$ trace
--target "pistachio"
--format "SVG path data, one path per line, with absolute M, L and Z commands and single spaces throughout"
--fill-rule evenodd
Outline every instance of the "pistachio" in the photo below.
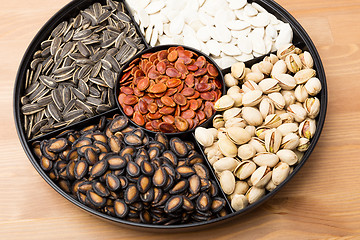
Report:
M 272 101 L 276 109 L 281 110 L 285 107 L 285 100 L 282 94 L 278 92 L 273 92 L 275 93 L 268 94 L 269 99 Z
M 265 146 L 268 152 L 272 153 L 276 153 L 279 149 L 281 144 L 282 139 L 282 135 L 280 131 L 276 129 L 272 129 L 272 130 L 267 131 L 265 135 Z
M 299 144 L 299 136 L 297 134 L 293 133 L 288 133 L 287 135 L 283 137 L 281 145 L 281 148 L 286 149 L 293 150 L 297 148 Z
M 274 65 L 279 59 L 276 55 L 272 54 L 269 54 L 271 55 L 265 57 L 263 61 L 266 61 L 272 63 Z
M 243 161 L 235 168 L 234 173 L 237 178 L 241 180 L 244 180 L 251 176 L 256 169 L 256 165 L 254 162 L 250 161 Z
M 227 129 L 231 127 L 238 127 L 242 128 L 246 127 L 246 123 L 244 119 L 242 118 L 232 118 L 225 122 L 225 128 Z
M 215 171 L 219 173 L 224 171 L 227 170 L 232 171 L 241 163 L 235 159 L 231 157 L 225 157 L 218 160 L 218 161 L 214 163 L 213 167 Z
M 257 168 L 251 176 L 251 181 L 254 187 L 262 188 L 265 187 L 268 182 L 270 181 L 272 174 L 272 172 L 270 168 L 265 166 L 260 166 L 262 167 Z
M 231 171 L 227 170 L 224 170 L 220 175 L 220 180 L 219 178 L 220 184 L 225 194 L 229 195 L 232 194 L 235 188 L 235 178 Z
M 272 70 L 273 66 L 274 65 L 270 62 L 266 61 L 261 61 L 258 66 L 258 68 L 263 74 L 268 76 L 268 74 L 269 76 Z
M 264 74 L 260 72 L 249 72 L 251 73 L 247 73 L 244 80 L 247 81 L 255 81 L 253 82 L 258 83 L 265 78 Z
M 244 79 L 245 77 L 245 64 L 243 62 L 239 62 L 234 64 L 231 66 L 231 74 L 235 79 L 240 80 Z
M 229 73 L 225 75 L 224 78 L 225 83 L 227 87 L 237 86 L 239 83 L 239 81 L 232 76 L 234 75 L 232 75 Z
M 310 98 L 306 99 L 304 103 L 304 107 L 308 115 L 308 117 L 312 118 L 312 119 L 316 118 L 320 111 L 320 102 L 318 98 L 314 97 L 315 98 Z
M 246 126 L 245 129 L 251 136 L 252 137 L 256 136 L 255 135 L 255 133 L 256 129 L 255 126 Z
M 282 89 L 281 88 L 278 83 L 279 83 L 278 80 L 271 78 L 267 78 L 263 80 L 258 84 L 258 85 L 263 92 L 264 94 L 268 94 L 274 92 L 278 92 Z
M 277 74 L 272 77 L 277 80 L 280 87 L 285 90 L 291 90 L 295 88 L 296 86 L 296 82 L 294 78 L 289 74 Z
M 252 145 L 248 144 L 242 144 L 238 149 L 238 156 L 243 160 L 247 160 L 253 158 L 255 156 L 256 152 L 255 148 Z
M 256 90 L 261 90 L 257 83 L 253 82 L 255 81 L 249 80 L 247 81 L 242 85 L 242 89 L 244 93 L 245 93 Z
M 305 101 L 308 97 L 309 96 L 307 91 L 304 85 L 299 85 L 295 88 L 295 92 L 294 92 L 296 100 L 301 103 Z
M 238 211 L 244 208 L 248 205 L 248 200 L 245 195 L 235 194 L 232 199 L 231 202 L 231 207 L 236 211 Z
M 269 98 L 265 97 L 261 100 L 259 107 L 260 112 L 263 118 L 265 119 L 267 115 L 274 114 L 275 110 L 274 104 Z
M 302 62 L 300 58 L 297 54 L 290 54 L 286 56 L 285 61 L 288 68 L 290 72 L 295 73 L 301 70 L 302 68 Z
M 267 152 L 262 152 L 264 153 L 257 153 L 253 160 L 257 165 L 262 166 L 274 167 L 279 161 L 279 157 L 276 154 Z
M 292 115 L 289 113 L 283 113 L 278 116 L 281 118 L 281 119 L 283 123 L 294 123 L 294 119 L 293 115 Z
M 310 140 L 307 138 L 300 138 L 299 140 L 299 144 L 297 148 L 298 151 L 300 152 L 304 152 L 309 148 L 310 144 Z
M 279 48 L 277 52 L 277 57 L 280 59 L 284 59 L 290 54 L 295 53 L 295 51 L 296 47 L 292 44 L 291 43 L 284 45 Z
M 227 95 L 231 95 L 235 93 L 242 93 L 242 91 L 240 87 L 238 86 L 234 86 L 230 87 L 227 91 Z
M 285 123 L 283 124 L 277 128 L 282 134 L 284 136 L 288 135 L 290 133 L 296 133 L 298 130 L 298 124 L 296 123 Z
M 285 100 L 285 108 L 286 108 L 290 105 L 295 104 L 296 100 L 295 94 L 294 91 L 289 91 L 285 90 L 280 93 L 283 95 L 283 96 Z
M 241 108 L 233 108 L 226 110 L 223 114 L 223 118 L 225 122 L 233 118 L 236 118 L 241 116 Z
M 276 185 L 272 180 L 272 178 L 265 187 L 266 190 L 270 192 L 274 190 L 277 186 Z
M 290 172 L 290 168 L 288 164 L 284 162 L 280 162 L 274 167 L 272 175 L 272 180 L 276 186 L 282 183 L 288 176 Z
M 262 124 L 263 120 L 262 116 L 259 110 L 253 107 L 244 107 L 242 110 L 242 118 L 250 125 L 254 126 L 258 126 Z
M 206 154 L 208 154 L 210 151 L 214 150 L 219 151 L 218 142 L 214 142 L 214 144 L 209 147 L 205 147 L 204 152 Z
M 300 163 L 303 158 L 304 154 L 304 152 L 298 151 L 296 150 L 294 151 L 298 158 L 298 163 Z
M 316 71 L 313 69 L 304 69 L 298 72 L 294 75 L 294 78 L 297 84 L 302 84 L 307 83 L 307 81 L 315 76 L 316 76 Z
M 215 141 L 217 138 L 218 130 L 215 128 L 209 128 L 207 129 L 209 134 L 213 135 Z
M 287 68 L 286 64 L 284 60 L 280 60 L 278 61 L 274 64 L 271 74 L 272 78 L 273 77 L 276 75 L 281 74 L 285 74 L 287 72 Z
M 251 204 L 257 201 L 265 195 L 265 189 L 263 188 L 258 188 L 253 186 L 253 187 L 250 188 L 246 194 L 246 196 L 248 200 L 249 203 Z
M 245 129 L 238 127 L 230 127 L 229 129 L 228 127 L 226 134 L 229 139 L 234 143 L 238 145 L 240 145 L 246 143 L 251 140 L 251 136 Z
M 227 138 L 219 138 L 219 148 L 223 155 L 227 157 L 235 157 L 237 154 L 237 148 L 235 144 Z
M 242 101 L 243 97 L 244 94 L 242 93 L 234 93 L 229 95 L 234 101 L 234 107 L 239 107 L 243 105 Z
M 313 68 L 314 64 L 314 63 L 313 59 L 311 55 L 308 51 L 305 51 L 299 55 L 299 57 L 302 63 L 304 68 Z
M 294 165 L 298 162 L 298 158 L 294 151 L 287 149 L 281 149 L 276 153 L 280 160 L 281 161 L 286 163 L 290 166 Z
M 299 133 L 300 137 L 304 137 L 310 139 L 312 138 L 315 133 L 316 129 L 316 121 L 313 119 L 307 119 L 300 123 L 299 128 Z
M 310 79 L 309 80 L 304 86 L 309 95 L 314 96 L 315 96 L 320 92 L 322 88 L 320 80 L 317 78 L 314 77 Z
M 252 137 L 252 138 L 249 142 L 249 144 L 253 146 L 255 149 L 257 153 L 265 152 L 266 150 L 265 146 L 265 142 L 261 139 L 256 137 Z
M 254 72 L 262 73 L 262 72 L 259 68 L 259 64 L 261 63 L 256 63 L 251 66 L 251 71 Z
M 304 121 L 307 116 L 306 110 L 301 106 L 294 104 L 292 105 L 291 105 L 287 108 L 288 112 L 294 116 L 295 121 L 300 123 L 300 122 Z
M 282 123 L 282 121 L 280 117 L 276 114 L 271 114 L 266 117 L 264 122 L 264 126 L 271 128 L 275 128 L 279 127 Z
M 254 91 L 249 91 L 245 93 L 242 99 L 242 104 L 246 107 L 250 107 L 255 106 L 260 103 L 260 102 L 262 98 L 262 91 L 260 90 L 252 90 Z
M 208 129 L 201 127 L 197 127 L 195 131 L 195 137 L 198 142 L 203 146 L 206 147 L 210 147 L 214 142 L 214 137 L 211 133 L 210 135 Z
M 226 95 L 225 95 L 216 101 L 216 102 L 214 106 L 215 110 L 218 111 L 224 111 L 231 108 L 234 104 L 235 102 L 230 96 Z
M 235 188 L 233 192 L 230 196 L 231 201 L 236 194 L 245 195 L 247 191 L 249 188 L 249 186 L 247 182 L 243 181 L 236 181 L 235 186 Z
M 265 136 L 266 132 L 271 130 L 272 129 L 266 126 L 261 126 L 257 128 L 256 127 L 256 131 L 255 133 L 258 138 L 262 140 L 265 140 Z
M 223 127 L 224 127 L 225 123 L 225 122 L 222 115 L 216 115 L 215 117 L 214 115 L 213 122 L 213 127 L 215 127 L 217 129 Z

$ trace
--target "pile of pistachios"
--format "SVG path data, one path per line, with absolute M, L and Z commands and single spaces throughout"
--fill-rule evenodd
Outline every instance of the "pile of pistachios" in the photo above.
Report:
M 227 94 L 220 98 L 215 104 L 215 110 L 224 112 L 220 115 L 216 115 L 213 120 L 213 128 L 208 129 L 199 127 L 195 130 L 195 136 L 197 140 L 203 147 L 209 161 L 214 168 L 223 190 L 228 196 L 234 210 L 238 211 L 259 200 L 268 192 L 273 190 L 287 178 L 295 166 L 301 161 L 304 152 L 308 149 L 310 142 L 316 131 L 316 119 L 320 110 L 320 101 L 316 96 L 322 89 L 321 82 L 316 76 L 316 72 L 313 68 L 314 63 L 310 53 L 297 48 L 292 43 L 278 49 L 277 55 L 271 54 L 248 69 L 242 61 L 231 66 L 231 73 L 225 75 L 225 82 L 228 88 Z

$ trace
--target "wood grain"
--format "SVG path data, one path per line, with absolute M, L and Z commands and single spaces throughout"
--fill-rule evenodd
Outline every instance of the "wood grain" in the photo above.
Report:
M 315 150 L 306 164 L 296 177 L 272 199 L 251 213 L 225 224 L 202 231 L 165 234 L 137 231 L 114 225 L 92 216 L 71 204 L 57 193 L 39 176 L 30 163 L 22 149 L 15 130 L 13 118 L 12 94 L 17 68 L 28 45 L 38 30 L 56 11 L 66 4 L 68 0 L 47 1 L 43 0 L 13 0 L 2 2 L 0 10 L 0 98 L 1 109 L 0 123 L 0 239 L 181 239 L 360 239 L 360 137 L 359 133 L 360 105 L 359 95 L 360 83 L 360 24 L 358 20 L 360 15 L 360 0 L 354 0 L 278 0 L 279 4 L 286 8 L 302 25 L 307 31 L 316 45 L 324 64 L 327 76 L 329 95 L 329 103 L 326 122 L 322 135 Z

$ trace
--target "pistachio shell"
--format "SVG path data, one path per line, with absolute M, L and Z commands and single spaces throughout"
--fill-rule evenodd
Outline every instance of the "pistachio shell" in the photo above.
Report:
M 272 101 L 276 109 L 282 110 L 285 106 L 285 100 L 281 93 L 277 92 L 273 92 L 275 93 L 268 94 L 269 99 Z
M 210 147 L 214 142 L 214 138 L 213 134 L 209 133 L 208 129 L 201 127 L 197 127 L 195 131 L 195 137 L 198 142 L 203 146 L 206 147 Z
M 251 140 L 251 136 L 245 129 L 238 127 L 231 127 L 227 129 L 226 134 L 229 139 L 234 143 L 238 145 L 240 145 L 246 143 Z
M 262 98 L 262 91 L 260 90 L 252 90 L 254 91 L 249 91 L 244 94 L 242 100 L 242 104 L 246 107 L 250 107 L 255 106 L 260 103 L 260 102 Z
M 225 128 L 227 129 L 233 127 L 238 127 L 242 128 L 246 127 L 246 124 L 244 119 L 240 118 L 233 118 L 229 119 L 229 120 L 225 122 Z
M 235 93 L 242 93 L 242 91 L 240 87 L 238 86 L 234 86 L 230 87 L 227 91 L 227 95 L 231 95 Z
M 247 160 L 253 158 L 255 156 L 256 152 L 255 148 L 252 145 L 248 144 L 242 144 L 238 149 L 238 156 L 243 160 Z
M 234 174 L 238 179 L 243 180 L 244 180 L 251 176 L 252 174 L 256 169 L 256 165 L 254 162 L 250 161 L 243 161 L 236 167 L 234 171 Z
M 257 153 L 265 152 L 266 150 L 265 146 L 265 142 L 259 138 L 255 137 L 251 137 L 253 138 L 249 141 L 249 144 L 253 146 L 255 149 Z
M 280 93 L 283 95 L 283 96 L 285 100 L 285 108 L 289 107 L 288 106 L 296 103 L 296 98 L 294 92 L 295 91 L 289 91 L 285 90 Z
M 268 182 L 270 181 L 272 174 L 271 169 L 265 166 L 260 166 L 262 167 L 257 168 L 251 176 L 251 181 L 255 187 L 261 188 L 265 187 Z
M 244 93 L 245 93 L 256 90 L 261 90 L 257 83 L 253 82 L 255 81 L 249 80 L 247 81 L 242 85 L 242 89 Z
M 304 137 L 310 139 L 313 137 L 316 131 L 316 121 L 313 119 L 307 119 L 300 123 L 299 128 L 299 133 L 300 137 Z
M 225 75 L 224 78 L 225 83 L 227 87 L 231 87 L 236 86 L 239 84 L 239 81 L 233 77 L 230 73 L 229 73 Z
M 280 131 L 276 129 L 274 129 L 267 131 L 265 134 L 265 146 L 268 152 L 275 153 L 279 150 L 281 143 L 282 139 L 282 135 Z
M 245 129 L 253 138 L 255 136 L 255 132 L 256 130 L 255 126 L 246 126 Z
M 254 83 L 259 83 L 260 81 L 264 79 L 264 77 L 265 77 L 263 73 L 259 72 L 251 72 L 247 74 L 246 73 L 245 80 L 246 81 L 251 81 L 249 80 L 256 82 Z
M 305 100 L 304 105 L 303 105 L 309 117 L 313 119 L 317 117 L 320 111 L 320 102 L 318 98 L 314 97 L 315 98 L 309 98 Z
M 298 124 L 296 123 L 285 123 L 281 125 L 277 128 L 282 134 L 284 136 L 288 135 L 290 133 L 294 133 L 298 131 Z
M 264 153 L 258 153 L 253 159 L 253 160 L 257 165 L 262 166 L 274 167 L 279 161 L 279 157 L 276 154 L 272 153 L 266 153 L 262 152 Z
M 231 203 L 231 207 L 236 211 L 238 211 L 244 208 L 248 205 L 248 201 L 245 195 L 235 194 L 232 198 Z
M 282 45 L 278 50 L 277 53 L 277 57 L 280 59 L 285 59 L 287 55 L 291 54 L 295 52 L 295 46 L 293 44 L 289 43 L 289 44 Z
M 266 117 L 264 122 L 264 126 L 271 128 L 275 128 L 279 127 L 282 123 L 282 121 L 280 117 L 276 114 L 271 114 Z
M 309 95 L 314 96 L 315 96 L 321 91 L 322 87 L 320 80 L 317 78 L 314 77 L 310 79 L 309 80 L 304 86 Z
M 265 61 L 261 61 L 258 66 L 258 69 L 265 75 L 270 75 L 271 71 L 272 71 L 273 65 L 271 62 Z
M 258 188 L 253 186 L 253 187 L 250 188 L 246 194 L 246 196 L 248 200 L 249 203 L 252 204 L 259 200 L 261 198 L 265 195 L 265 189 L 263 188 Z
M 295 89 L 295 97 L 297 101 L 302 103 L 303 102 L 309 97 L 307 96 L 309 96 L 307 91 L 304 85 L 298 85 Z
M 297 148 L 299 144 L 299 136 L 297 134 L 293 133 L 290 133 L 283 137 L 281 145 L 281 148 L 286 149 L 293 150 Z
M 286 149 L 281 149 L 276 153 L 280 160 L 281 161 L 286 163 L 290 166 L 294 165 L 298 162 L 298 158 L 294 151 Z
M 265 126 L 261 126 L 257 128 L 256 127 L 256 131 L 255 133 L 258 138 L 262 140 L 265 140 L 266 131 L 267 132 L 271 130 L 269 127 Z
M 240 116 L 241 114 L 241 108 L 233 108 L 226 110 L 223 114 L 223 118 L 225 122 L 233 118 L 236 118 Z
M 220 174 L 220 178 L 219 179 L 221 187 L 225 194 L 229 195 L 232 194 L 235 188 L 235 178 L 231 171 L 225 170 Z
M 273 67 L 271 74 L 272 77 L 279 74 L 285 74 L 287 71 L 287 67 L 285 62 L 286 61 L 280 60 L 276 62 Z
M 308 51 L 304 51 L 303 53 L 299 55 L 299 59 L 300 58 L 304 68 L 313 68 L 314 64 L 314 63 L 313 59 L 311 55 Z
M 307 82 L 307 81 L 315 76 L 316 76 L 316 71 L 313 69 L 305 69 L 301 70 L 294 75 L 294 78 L 297 84 L 303 84 Z
M 218 145 L 220 150 L 224 156 L 229 157 L 235 157 L 237 154 L 237 148 L 235 144 L 227 138 L 219 138 L 219 143 Z
M 297 149 L 299 152 L 304 152 L 309 148 L 310 144 L 310 140 L 306 138 L 300 138 L 299 141 L 299 147 L 298 145 Z
M 296 54 L 290 54 L 286 56 L 285 61 L 288 68 L 290 72 L 295 73 L 301 70 L 302 68 L 302 63 L 300 57 Z
M 243 95 L 245 94 L 241 93 L 234 93 L 229 95 L 234 101 L 234 107 L 239 107 L 243 105 L 242 103 Z
M 229 157 L 225 157 L 218 160 L 218 161 L 214 163 L 213 167 L 215 171 L 219 173 L 226 170 L 233 171 L 240 163 L 240 162 L 233 158 Z
M 290 172 L 290 168 L 288 164 L 283 162 L 280 162 L 274 167 L 272 176 L 272 180 L 276 186 L 282 183 L 288 176 Z
M 244 79 L 245 75 L 245 64 L 243 62 L 239 62 L 234 64 L 231 66 L 231 74 L 235 79 L 240 80 Z
M 229 109 L 233 106 L 235 102 L 230 96 L 226 95 L 225 95 L 216 101 L 216 102 L 214 106 L 215 110 L 218 111 L 223 111 Z
M 259 110 L 253 107 L 243 107 L 242 112 L 242 118 L 250 125 L 254 126 L 258 126 L 262 124 L 263 120 L 262 116 Z
M 274 190 L 277 186 L 275 184 L 272 180 L 272 178 L 265 187 L 266 190 L 270 192 Z
M 273 76 L 274 78 L 274 79 L 278 80 L 278 83 L 281 88 L 285 90 L 291 90 L 295 88 L 296 87 L 296 83 L 295 78 L 288 74 L 277 74 Z
M 230 196 L 230 199 L 232 199 L 236 194 L 245 195 L 248 189 L 249 189 L 249 184 L 248 186 L 247 182 L 243 181 L 236 181 L 235 186 L 235 188 L 233 192 Z
M 293 115 L 290 115 L 292 114 L 285 112 L 287 113 L 283 113 L 279 115 L 279 116 L 283 122 L 284 123 L 294 123 L 295 120 L 294 119 Z
M 281 88 L 278 83 L 279 83 L 278 80 L 271 78 L 267 78 L 263 80 L 258 84 L 258 85 L 263 92 L 264 94 L 268 94 L 274 92 L 278 92 L 282 89 Z
M 259 107 L 260 112 L 263 118 L 265 119 L 268 115 L 273 114 L 274 114 L 275 110 L 275 107 L 273 101 L 272 101 L 268 98 L 264 97 L 261 101 Z
M 216 115 L 215 117 L 214 115 L 213 122 L 213 127 L 215 127 L 217 129 L 223 127 L 224 127 L 225 123 L 225 122 L 222 115 Z
M 306 110 L 301 106 L 294 104 L 292 105 L 291 105 L 287 108 L 288 112 L 294 116 L 295 121 L 300 123 L 300 122 L 304 121 L 307 116 Z

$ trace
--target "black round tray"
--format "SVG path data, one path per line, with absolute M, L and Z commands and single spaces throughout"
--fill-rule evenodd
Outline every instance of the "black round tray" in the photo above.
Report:
M 148 229 L 152 231 L 159 230 L 179 230 L 185 228 L 193 230 L 212 226 L 216 224 L 222 223 L 249 212 L 262 204 L 277 193 L 288 182 L 289 182 L 305 163 L 314 149 L 319 139 L 325 120 L 327 105 L 327 88 L 325 72 L 319 55 L 312 41 L 306 32 L 293 16 L 278 4 L 271 0 L 248 0 L 248 2 L 255 2 L 259 4 L 279 19 L 290 24 L 294 32 L 293 44 L 301 49 L 309 51 L 313 58 L 314 62 L 314 68 L 322 84 L 322 90 L 317 96 L 321 103 L 320 115 L 317 118 L 317 129 L 309 148 L 305 153 L 302 160 L 294 169 L 287 179 L 283 182 L 274 190 L 256 202 L 239 211 L 235 212 L 231 207 L 228 201 L 226 208 L 230 214 L 208 221 L 188 224 L 164 226 L 162 225 L 154 225 L 130 222 L 97 211 L 81 203 L 65 192 L 49 178 L 47 174 L 43 171 L 32 149 L 31 145 L 34 141 L 48 139 L 55 136 L 65 129 L 81 129 L 82 127 L 97 121 L 103 116 L 109 117 L 117 113 L 121 114 L 122 110 L 117 107 L 109 111 L 93 117 L 30 140 L 25 137 L 24 124 L 21 112 L 21 104 L 20 99 L 23 94 L 24 90 L 26 70 L 29 66 L 35 51 L 40 48 L 40 43 L 48 37 L 53 29 L 61 22 L 75 16 L 81 10 L 96 2 L 105 3 L 105 0 L 73 0 L 59 11 L 42 27 L 33 40 L 26 51 L 21 63 L 18 71 L 14 88 L 14 116 L 17 132 L 21 143 L 30 161 L 34 167 L 47 183 L 55 190 L 65 198 L 82 209 L 97 216 L 114 223 L 120 223 L 124 226 L 140 229 Z M 219 185 L 212 168 L 206 157 L 201 147 L 195 140 L 193 130 L 186 134 L 177 134 L 182 139 L 190 137 L 195 144 L 198 151 L 202 153 L 211 172 L 211 176 L 216 182 Z M 138 26 L 130 13 L 129 8 L 125 2 L 127 11 L 132 19 L 138 33 L 142 38 L 147 49 L 149 47 Z M 265 55 L 244 63 L 248 66 L 261 61 Z M 230 69 L 223 69 L 222 74 L 230 73 Z M 212 122 L 208 121 L 204 126 L 210 127 Z M 221 197 L 227 198 L 221 189 Z

